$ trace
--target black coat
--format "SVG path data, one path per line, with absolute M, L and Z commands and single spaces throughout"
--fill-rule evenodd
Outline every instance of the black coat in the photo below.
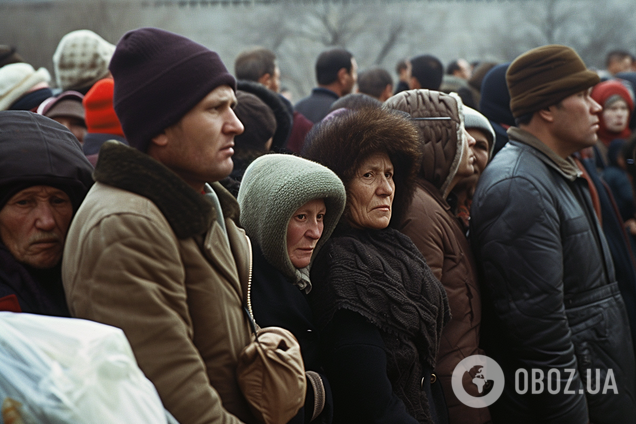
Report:
M 636 413 L 636 373 L 628 318 L 615 278 L 614 268 L 607 243 L 592 208 L 586 181 L 580 177 L 573 162 L 555 160 L 556 154 L 546 154 L 547 147 L 529 133 L 516 129 L 508 130 L 511 140 L 486 169 L 478 184 L 471 211 L 471 233 L 476 259 L 482 275 L 482 343 L 485 351 L 503 367 L 506 383 L 502 397 L 490 407 L 493 423 L 585 423 L 589 420 L 595 424 L 632 422 Z M 558 380 L 561 390 L 553 395 L 544 389 L 542 394 L 522 395 L 515 392 L 515 371 L 522 368 L 531 373 L 531 369 L 541 369 L 545 376 L 550 368 L 560 371 L 551 384 L 554 389 Z M 586 386 L 586 371 L 591 370 L 594 379 L 596 369 L 600 369 L 602 385 L 611 368 L 619 393 L 579 394 Z M 570 375 L 567 369 L 577 370 L 569 387 L 575 394 L 563 394 Z
M 267 261 L 258 245 L 253 244 L 253 267 L 251 291 L 252 306 L 255 320 L 261 327 L 275 326 L 284 328 L 292 332 L 300 344 L 305 370 L 319 372 L 326 392 L 326 401 L 325 408 L 321 414 L 314 422 L 323 423 L 331 423 L 333 407 L 330 385 L 322 370 L 322 365 L 319 358 L 320 334 L 314 323 L 313 315 L 305 294 L 295 286 L 279 271 Z M 289 424 L 309 423 L 313 410 L 314 395 L 311 384 L 308 384 L 305 406 Z
M 50 269 L 36 269 L 18 262 L 4 245 L 0 242 L 0 311 L 23 312 L 46 315 L 68 317 L 70 316 L 66 301 L 61 278 L 60 264 Z
M 341 225 L 317 255 L 311 271 L 313 289 L 309 297 L 318 328 L 323 330 L 323 345 L 324 365 L 332 387 L 334 399 L 334 423 L 414 424 L 445 422 L 446 410 L 433 397 L 430 377 L 434 366 L 442 328 L 449 318 L 448 303 L 443 286 L 436 280 L 421 254 L 408 237 L 391 228 L 380 230 L 357 230 Z
M 331 106 L 339 97 L 334 91 L 319 87 L 313 89 L 310 95 L 300 100 L 294 107 L 295 110 L 303 115 L 309 120 L 314 123 L 320 122 L 329 112 Z

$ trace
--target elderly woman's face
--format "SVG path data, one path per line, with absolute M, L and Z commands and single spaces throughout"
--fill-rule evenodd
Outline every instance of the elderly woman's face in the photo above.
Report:
M 347 189 L 347 219 L 352 226 L 358 228 L 379 229 L 386 228 L 389 224 L 392 213 L 392 206 L 395 190 L 395 185 L 393 179 L 394 169 L 390 159 L 385 153 L 370 156 L 360 165 L 354 177 L 349 183 Z
M 326 211 L 325 203 L 323 199 L 315 199 L 308 202 L 296 210 L 288 224 L 287 231 L 287 252 L 291 262 L 297 268 L 303 268 L 309 265 L 314 250 L 322 234 L 324 227 L 324 218 Z

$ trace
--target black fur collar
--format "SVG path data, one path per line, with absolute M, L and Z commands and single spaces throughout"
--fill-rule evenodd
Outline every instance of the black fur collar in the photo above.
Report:
M 196 191 L 169 169 L 149 156 L 135 149 L 114 141 L 107 141 L 102 146 L 93 176 L 95 181 L 116 187 L 145 197 L 152 201 L 161 211 L 171 226 L 178 238 L 184 239 L 205 233 L 217 215 L 211 201 Z M 218 197 L 226 216 L 238 221 L 238 204 L 231 198 L 231 194 L 225 190 L 217 183 L 212 183 L 213 188 Z

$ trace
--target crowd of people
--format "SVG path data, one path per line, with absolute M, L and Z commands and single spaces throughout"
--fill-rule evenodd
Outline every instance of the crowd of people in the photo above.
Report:
M 215 52 L 183 36 L 152 27 L 126 32 L 115 46 L 88 29 L 73 31 L 62 38 L 53 56 L 55 84 L 46 68 L 34 69 L 10 46 L 0 46 L 0 310 L 87 319 L 123 329 L 141 369 L 154 385 L 167 411 L 181 424 L 268 422 L 237 377 L 237 365 L 260 326 L 286 328 L 299 343 L 306 382 L 290 423 L 429 423 L 442 424 L 531 423 L 612 424 L 633 422 L 636 412 L 636 206 L 634 195 L 636 58 L 624 51 L 609 52 L 606 70 L 590 70 L 574 50 L 561 44 L 536 47 L 508 63 L 454 61 L 445 66 L 432 54 L 415 55 L 396 64 L 397 81 L 381 66 L 360 70 L 353 53 L 341 48 L 326 49 L 315 61 L 317 88 L 294 104 L 284 95 L 276 55 L 261 46 L 238 53 L 232 74 Z M 480 400 L 497 386 L 481 367 L 455 376 L 462 362 L 478 355 L 490 357 L 501 367 L 506 381 L 496 402 L 474 406 L 461 394 Z M 519 390 L 519 372 L 541 377 L 541 390 Z

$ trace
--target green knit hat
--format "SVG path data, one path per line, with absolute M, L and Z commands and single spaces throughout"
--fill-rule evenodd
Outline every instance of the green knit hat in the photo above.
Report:
M 277 269 L 289 278 L 293 278 L 296 285 L 308 293 L 311 289 L 308 275 L 309 267 L 299 270 L 294 267 L 289 258 L 287 251 L 287 226 L 295 211 L 307 202 L 316 199 L 324 199 L 326 208 L 323 233 L 312 255 L 312 262 L 320 248 L 329 237 L 335 228 L 345 207 L 346 195 L 344 185 L 334 172 L 319 164 L 296 156 L 282 154 L 267 154 L 256 159 L 247 169 L 243 177 L 237 199 L 241 209 L 240 222 L 247 234 L 261 249 L 266 259 Z
M 506 79 L 511 98 L 510 107 L 515 118 L 538 111 L 542 109 L 556 104 L 568 96 L 587 89 L 598 83 L 600 79 L 596 73 L 588 69 L 577 53 L 569 47 L 560 45 L 548 45 L 533 49 L 521 55 L 512 62 L 506 74 Z

